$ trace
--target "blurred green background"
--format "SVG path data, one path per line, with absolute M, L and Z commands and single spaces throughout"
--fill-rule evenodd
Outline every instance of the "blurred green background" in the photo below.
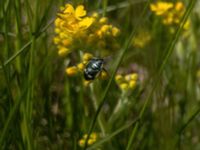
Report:
M 44 149 L 55 150 L 65 149 L 70 150 L 88 149 L 105 150 L 171 150 L 175 149 L 188 150 L 200 150 L 200 145 L 200 47 L 200 1 L 196 0 L 186 1 L 168 0 L 167 3 L 158 3 L 164 1 L 142 0 L 93 0 L 76 0 L 72 1 L 54 0 L 33 1 L 29 0 L 2 0 L 0 4 L 0 120 L 0 149 L 4 150 L 40 150 Z M 70 54 L 60 57 L 56 44 L 52 41 L 56 35 L 55 30 L 54 20 L 59 17 L 60 7 L 69 3 L 75 8 L 80 4 L 84 5 L 88 17 L 95 12 L 101 17 L 107 17 L 108 22 L 119 29 L 120 33 L 117 37 L 113 37 L 112 42 L 108 38 L 97 40 L 95 44 L 88 46 L 83 39 L 73 43 L 74 49 Z M 83 73 L 71 77 L 67 75 L 65 69 L 79 63 L 85 52 L 91 52 L 94 57 L 105 58 L 105 68 L 108 73 L 108 77 L 105 81 L 98 78 L 87 86 L 83 85 Z M 126 88 L 130 81 L 127 75 L 133 73 L 137 76 L 134 88 Z M 127 79 L 124 85 L 117 80 L 117 75 Z M 102 40 L 105 44 L 101 48 Z M 88 133 L 91 137 L 87 138 Z

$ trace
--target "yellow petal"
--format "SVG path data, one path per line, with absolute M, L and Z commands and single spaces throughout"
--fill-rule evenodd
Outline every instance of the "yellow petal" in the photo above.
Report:
M 67 47 L 72 44 L 72 40 L 70 39 L 63 39 L 62 42 L 63 46 Z
M 79 139 L 79 145 L 80 147 L 84 147 L 85 143 L 85 139 L 81 139 L 80 141 Z
M 73 76 L 77 74 L 78 72 L 78 68 L 74 66 L 70 67 L 69 66 L 66 70 L 66 74 L 69 76 Z
M 112 29 L 112 35 L 115 37 L 119 35 L 120 31 L 118 28 L 114 27 Z
M 63 12 L 66 14 L 70 14 L 68 15 L 73 14 L 74 14 L 74 8 L 71 4 L 67 4 L 66 3 L 65 8 Z
M 60 49 L 59 47 L 58 55 L 60 56 L 64 56 L 70 53 L 70 50 L 68 48 L 62 47 Z
M 129 86 L 132 90 L 133 89 L 136 87 L 136 83 L 138 83 L 134 80 L 132 80 L 133 81 L 130 81 Z
M 77 66 L 79 70 L 84 70 L 85 66 L 83 63 L 79 63 Z
M 107 23 L 108 19 L 107 17 L 103 17 L 101 18 L 100 18 L 99 22 L 102 24 Z
M 85 18 L 79 22 L 79 25 L 80 29 L 86 29 L 91 26 L 94 20 L 93 18 L 87 17 Z
M 88 61 L 93 58 L 93 55 L 90 53 L 84 53 L 83 57 L 83 61 L 89 62 Z
M 123 80 L 123 79 L 122 75 L 117 75 L 115 76 L 115 80 L 117 83 L 121 83 Z
M 59 41 L 61 41 L 59 37 L 54 37 L 53 42 L 54 40 L 54 44 L 57 44 L 61 42 Z
M 103 70 L 100 72 L 100 77 L 103 81 L 104 80 L 108 78 L 108 74 L 107 71 Z
M 129 85 L 127 83 L 123 83 L 118 86 L 122 89 L 120 90 L 128 90 L 129 89 Z
M 137 73 L 133 73 L 130 75 L 132 81 L 133 80 L 137 80 L 138 78 L 138 74 Z
M 83 5 L 79 5 L 79 7 L 78 5 L 75 11 L 75 17 L 79 20 L 81 20 L 81 16 L 82 17 L 86 15 L 86 11 L 84 10 L 84 6 Z

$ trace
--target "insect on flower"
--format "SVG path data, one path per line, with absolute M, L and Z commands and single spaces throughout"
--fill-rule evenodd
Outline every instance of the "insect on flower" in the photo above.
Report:
M 93 80 L 100 74 L 101 77 L 106 76 L 107 76 L 107 72 L 103 66 L 104 62 L 104 60 L 100 58 L 93 58 L 89 60 L 84 69 L 84 76 L 85 80 Z

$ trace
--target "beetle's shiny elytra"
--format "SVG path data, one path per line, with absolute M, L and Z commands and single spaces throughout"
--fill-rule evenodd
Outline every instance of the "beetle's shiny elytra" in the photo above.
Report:
M 103 63 L 104 63 L 103 59 L 95 58 L 94 58 L 90 60 L 89 61 L 86 66 L 84 70 L 84 78 L 87 80 L 94 80 L 97 75 L 97 74 L 101 72 L 103 68 Z

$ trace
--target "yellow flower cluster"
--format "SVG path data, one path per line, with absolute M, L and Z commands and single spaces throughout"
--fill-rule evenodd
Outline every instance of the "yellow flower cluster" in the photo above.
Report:
M 98 138 L 97 133 L 93 133 L 95 132 L 91 133 L 91 134 L 88 141 L 88 145 L 91 145 L 97 141 L 97 136 Z M 84 147 L 86 140 L 88 135 L 86 134 L 84 134 L 82 139 L 79 140 L 79 145 L 80 147 Z
M 58 54 L 62 56 L 63 55 L 67 54 L 71 51 L 70 48 L 73 44 L 74 39 L 79 38 L 85 34 L 86 29 L 88 29 L 92 24 L 94 20 L 92 17 L 86 17 L 86 10 L 84 10 L 84 6 L 82 5 L 77 6 L 74 10 L 74 7 L 70 4 L 66 4 L 65 7 L 61 7 L 60 10 L 61 12 L 56 15 L 58 16 L 55 20 L 55 33 L 57 34 L 54 39 L 54 43 L 57 45 L 58 49 Z
M 132 73 L 130 74 L 124 75 L 124 76 L 120 74 L 119 74 L 115 76 L 115 80 L 117 84 L 122 91 L 126 91 L 135 89 L 136 85 L 137 85 L 138 75 L 137 73 Z
M 82 61 L 76 65 L 65 68 L 67 69 L 65 70 L 67 75 L 70 76 L 75 76 L 79 74 L 79 73 L 83 74 L 84 69 L 88 63 L 93 57 L 94 59 L 94 56 L 90 53 L 84 53 L 82 57 Z M 102 79 L 106 79 L 108 76 L 107 72 L 103 70 L 102 70 L 99 75 L 99 78 Z M 84 81 L 84 85 L 88 86 L 87 85 L 91 82 L 89 81 Z
M 149 32 L 145 31 L 140 31 L 142 32 L 138 32 L 140 33 L 134 37 L 132 43 L 134 47 L 140 48 L 144 48 L 150 41 L 152 37 L 151 36 Z
M 175 3 L 169 2 L 160 1 L 153 4 L 150 4 L 150 10 L 156 14 L 157 16 L 161 16 L 163 24 L 168 25 L 180 25 L 181 21 L 181 19 L 183 16 L 185 11 L 185 7 L 182 1 L 181 3 L 180 1 Z M 187 19 L 186 23 L 185 23 L 183 28 L 186 30 L 188 29 L 190 25 L 190 21 L 188 20 Z
M 106 45 L 108 41 L 110 43 L 107 45 L 113 45 L 112 44 L 114 40 L 112 38 L 117 36 L 120 32 L 118 28 L 112 25 L 107 23 L 108 19 L 105 17 L 99 17 L 98 13 L 94 13 L 90 16 L 87 16 L 87 13 L 83 5 L 79 5 L 75 8 L 70 4 L 66 4 L 65 7 L 61 7 L 56 19 L 55 20 L 55 31 L 56 35 L 54 38 L 54 42 L 57 46 L 58 50 L 58 54 L 62 56 L 67 54 L 76 49 L 81 49 L 90 47 L 94 47 L 94 49 L 105 49 L 105 47 L 109 47 Z

